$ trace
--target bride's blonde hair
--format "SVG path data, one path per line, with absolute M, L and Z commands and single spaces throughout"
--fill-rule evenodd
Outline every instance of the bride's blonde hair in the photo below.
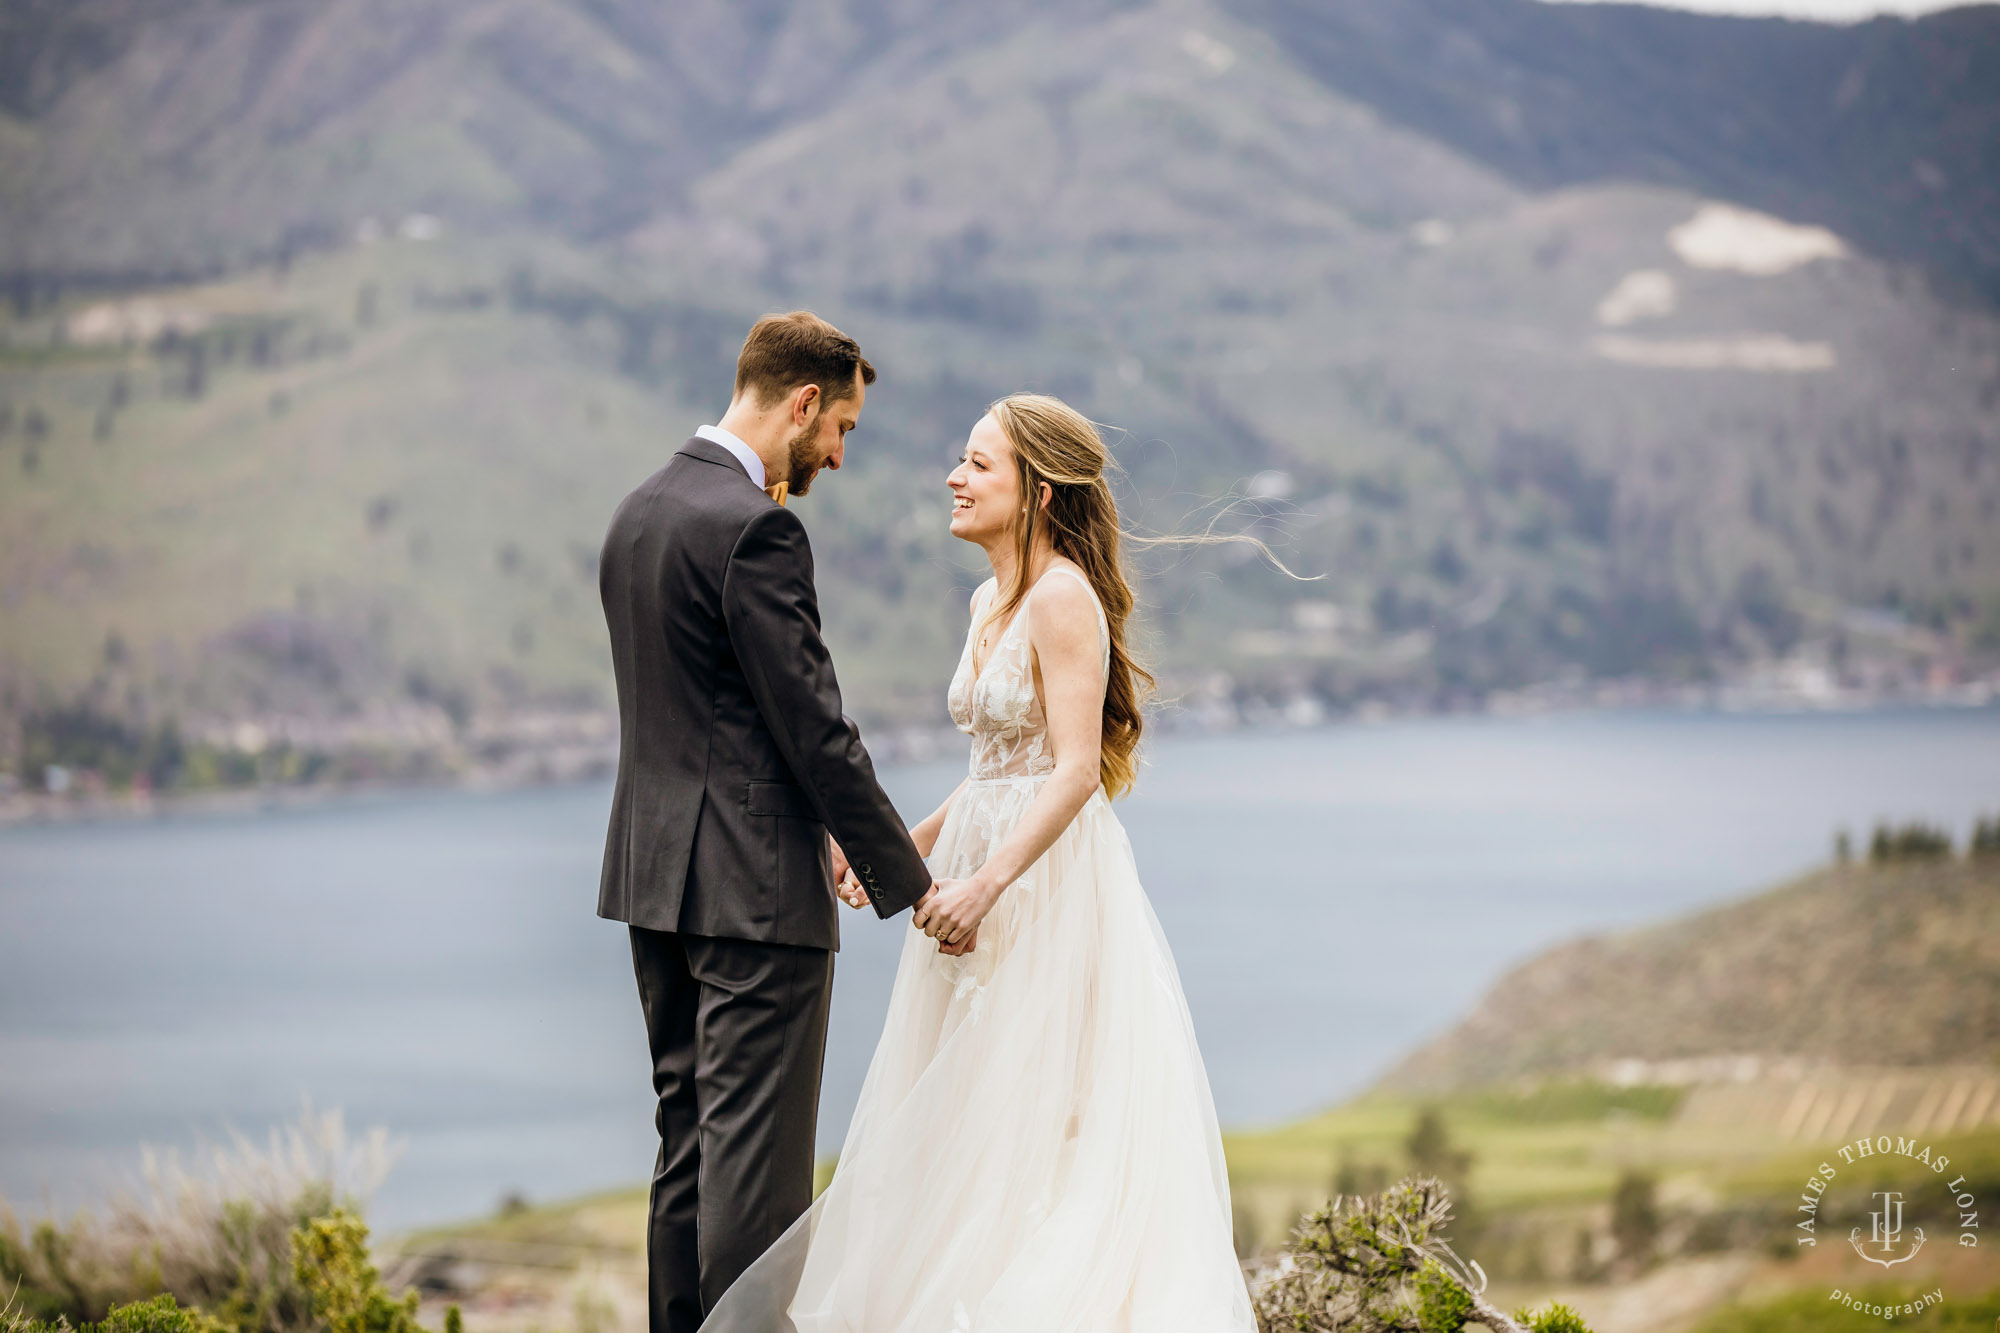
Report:
M 1122 568 L 1123 535 L 1107 475 L 1116 465 L 1095 426 L 1084 416 L 1055 397 L 1017 393 L 994 402 L 989 410 L 1014 452 L 1026 518 L 1017 525 L 1014 581 L 986 617 L 991 623 L 1010 616 L 1027 597 L 1029 558 L 1035 541 L 1046 531 L 1055 552 L 1078 566 L 1094 590 L 1106 617 L 1110 647 L 1109 668 L 1102 718 L 1100 778 L 1106 797 L 1116 797 L 1131 787 L 1137 774 L 1136 751 L 1143 728 L 1142 698 L 1155 687 L 1155 678 L 1134 660 L 1127 646 L 1126 629 L 1136 598 Z M 1038 502 L 1044 482 L 1052 492 L 1046 507 Z

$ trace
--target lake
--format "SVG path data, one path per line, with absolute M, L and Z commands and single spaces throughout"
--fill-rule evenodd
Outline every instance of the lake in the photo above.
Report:
M 542 1200 L 643 1182 L 653 1157 L 646 1053 L 624 930 L 593 915 L 608 785 L 488 793 L 440 792 L 356 798 L 305 811 L 0 831 L 0 1193 L 26 1212 L 75 1206 L 136 1171 L 140 1143 L 187 1146 L 233 1126 L 256 1133 L 297 1113 L 303 1102 L 345 1109 L 351 1126 L 386 1125 L 405 1149 L 373 1212 L 390 1229 L 486 1213 L 507 1190 Z M 1451 1024 L 1506 967 L 1565 937 L 1662 919 L 1762 888 L 1824 860 L 1837 825 L 1864 837 L 1876 818 L 1926 818 L 1964 835 L 1975 813 L 2000 810 L 2000 709 L 1785 716 L 1643 713 L 1411 720 L 1291 732 L 1161 740 L 1121 814 L 1179 964 L 1225 1125 L 1279 1122 L 1359 1091 L 1415 1042 Z M 821 1124 L 822 1148 L 838 1145 L 879 1026 L 905 924 L 845 913 Z M 884 781 L 913 821 L 954 786 L 963 762 L 889 769 Z

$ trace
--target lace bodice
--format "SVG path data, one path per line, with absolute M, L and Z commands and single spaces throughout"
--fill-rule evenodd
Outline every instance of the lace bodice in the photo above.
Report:
M 976 637 L 997 595 L 997 581 L 990 579 L 974 595 L 972 623 L 947 699 L 954 724 L 973 738 L 970 775 L 974 781 L 1045 776 L 1055 768 L 1055 755 L 1049 750 L 1046 717 L 1034 681 L 1034 655 L 1026 623 L 1034 592 L 1052 576 L 1073 577 L 1090 591 L 1098 619 L 1101 649 L 1100 682 L 1109 677 L 1109 635 L 1104 613 L 1085 577 L 1067 565 L 1057 565 L 1044 575 L 1005 626 L 976 676 L 974 664 Z

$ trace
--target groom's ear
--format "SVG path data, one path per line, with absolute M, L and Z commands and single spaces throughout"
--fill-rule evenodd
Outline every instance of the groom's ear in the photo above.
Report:
M 810 424 L 822 404 L 823 398 L 820 388 L 817 384 L 808 383 L 794 390 L 791 396 L 791 413 L 793 424 L 801 427 Z

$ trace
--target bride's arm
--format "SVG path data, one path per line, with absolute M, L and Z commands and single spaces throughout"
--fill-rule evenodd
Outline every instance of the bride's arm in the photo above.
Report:
M 1039 584 L 1024 610 L 1032 646 L 1041 666 L 1042 695 L 1055 766 L 1012 833 L 969 880 L 941 883 L 938 892 L 919 908 L 913 924 L 944 942 L 969 935 L 1003 892 L 1054 844 L 1099 786 L 1104 685 L 1101 668 L 1102 646 L 1096 608 L 1089 591 L 1075 579 L 1059 578 Z
M 910 834 L 921 855 L 928 857 L 932 854 L 946 818 L 953 805 L 965 789 L 967 778 L 954 791 L 933 813 L 910 830 Z

